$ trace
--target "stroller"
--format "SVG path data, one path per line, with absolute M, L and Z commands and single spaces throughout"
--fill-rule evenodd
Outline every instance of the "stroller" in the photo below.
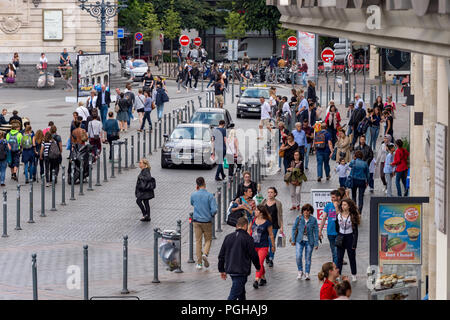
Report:
M 70 159 L 68 167 L 68 184 L 72 184 L 72 165 L 74 165 L 74 184 L 79 184 L 80 182 L 81 161 L 83 161 L 83 180 L 89 176 L 89 155 L 92 151 L 92 146 L 88 144 L 82 145 L 76 144 L 73 151 L 71 152 Z

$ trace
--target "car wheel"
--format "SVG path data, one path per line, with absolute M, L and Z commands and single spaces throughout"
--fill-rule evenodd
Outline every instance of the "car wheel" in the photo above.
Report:
M 238 112 L 237 113 L 237 118 L 242 118 L 241 114 Z
M 167 161 L 162 158 L 161 159 L 161 166 L 164 170 L 165 169 L 169 168 L 169 166 L 167 162 Z

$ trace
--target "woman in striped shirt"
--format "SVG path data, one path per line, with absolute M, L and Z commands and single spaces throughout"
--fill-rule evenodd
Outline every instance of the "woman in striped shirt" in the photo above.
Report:
M 53 141 L 52 134 L 49 132 L 47 132 L 44 137 L 44 140 L 41 147 L 40 155 L 40 159 L 44 161 L 45 169 L 45 174 L 47 185 L 45 186 L 49 187 L 52 180 L 52 170 L 56 170 L 56 169 L 58 165 L 58 159 L 50 159 L 49 157 L 49 153 L 50 147 Z

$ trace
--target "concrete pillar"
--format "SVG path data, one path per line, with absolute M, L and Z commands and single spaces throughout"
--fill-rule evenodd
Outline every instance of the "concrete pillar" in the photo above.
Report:
M 380 71 L 380 56 L 377 52 L 378 47 L 371 45 L 370 46 L 370 61 L 369 59 L 370 66 L 369 75 L 369 79 L 375 79 L 380 74 L 379 69 Z
M 450 300 L 450 253 L 449 255 L 450 245 L 449 229 L 450 223 L 448 218 L 449 206 L 449 201 L 447 200 L 447 206 L 446 211 L 447 215 L 446 228 L 446 235 L 435 228 L 436 232 L 436 288 L 435 299 L 440 300 Z M 437 58 L 437 117 L 438 121 L 448 126 L 450 123 L 449 115 L 450 99 L 450 93 L 448 79 L 449 68 L 448 67 L 448 59 L 442 58 Z M 450 163 L 450 159 L 447 152 L 447 170 L 446 189 L 447 197 L 445 198 L 449 199 L 450 193 L 449 175 Z M 447 146 L 450 144 L 449 131 L 447 131 Z

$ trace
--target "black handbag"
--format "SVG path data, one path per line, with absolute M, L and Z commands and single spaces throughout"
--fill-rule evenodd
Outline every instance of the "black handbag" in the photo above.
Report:
M 336 161 L 337 152 L 337 148 L 336 147 L 333 151 L 333 153 L 331 159 L 332 161 Z
M 341 159 L 346 157 L 346 152 L 340 152 L 339 154 Z

